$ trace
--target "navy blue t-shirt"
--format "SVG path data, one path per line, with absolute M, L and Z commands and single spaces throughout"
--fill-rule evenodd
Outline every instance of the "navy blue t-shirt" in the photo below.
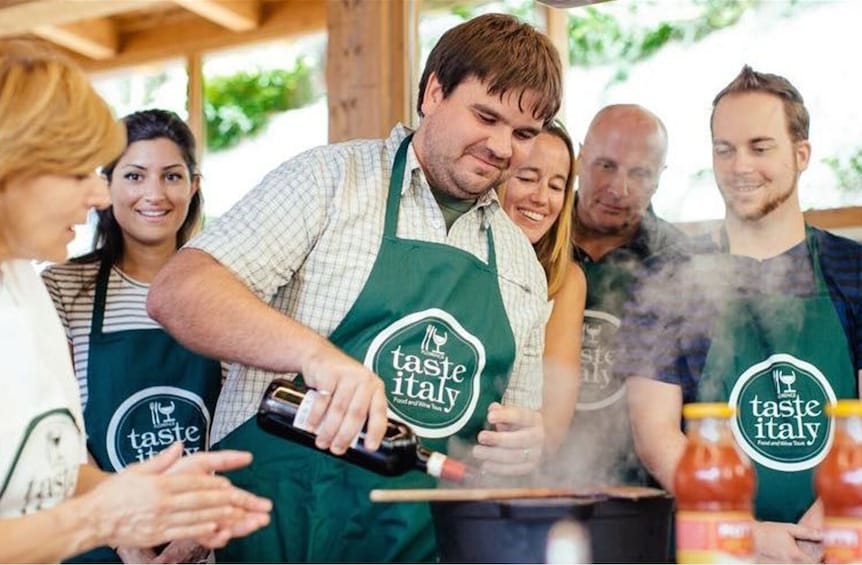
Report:
M 812 266 L 805 240 L 778 256 L 762 261 L 753 258 L 726 254 L 707 236 L 693 239 L 692 246 L 701 260 L 685 259 L 666 266 L 636 289 L 628 303 L 619 335 L 621 345 L 615 365 L 615 371 L 619 377 L 642 376 L 681 386 L 684 403 L 696 401 L 698 384 L 710 346 L 713 325 L 720 315 L 730 293 L 735 296 L 755 296 L 759 294 L 776 294 L 810 296 L 816 292 Z M 844 335 L 834 337 L 847 343 L 856 372 L 862 369 L 862 244 L 813 227 L 819 250 L 821 270 L 838 316 L 844 329 Z

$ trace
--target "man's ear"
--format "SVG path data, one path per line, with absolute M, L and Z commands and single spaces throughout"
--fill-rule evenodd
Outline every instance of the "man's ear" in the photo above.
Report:
M 811 146 L 808 140 L 796 142 L 795 153 L 797 168 L 800 173 L 806 170 L 809 164 L 811 155 Z
M 432 115 L 444 98 L 443 88 L 435 73 L 431 72 L 429 75 L 420 109 L 421 109 L 423 115 L 425 116 Z

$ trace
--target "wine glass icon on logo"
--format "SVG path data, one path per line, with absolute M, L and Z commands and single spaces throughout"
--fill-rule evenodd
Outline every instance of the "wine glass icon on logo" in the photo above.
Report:
M 597 324 L 585 324 L 585 331 L 587 335 L 587 342 L 593 345 L 598 344 L 598 337 L 601 332 L 601 326 Z
M 448 340 L 448 333 L 444 332 L 443 331 L 442 335 L 436 331 L 432 334 L 432 339 L 435 345 L 435 352 L 442 357 L 443 355 L 441 348 Z
M 169 404 L 164 404 L 158 403 L 157 408 L 158 412 L 165 416 L 164 424 L 175 422 L 173 421 L 172 414 L 176 408 L 175 404 L 172 400 Z
M 779 398 L 794 397 L 796 393 L 792 386 L 795 382 L 797 377 L 792 369 L 790 370 L 789 374 L 785 374 L 779 369 L 773 369 L 773 378 L 779 393 Z M 786 385 L 782 391 L 780 384 Z

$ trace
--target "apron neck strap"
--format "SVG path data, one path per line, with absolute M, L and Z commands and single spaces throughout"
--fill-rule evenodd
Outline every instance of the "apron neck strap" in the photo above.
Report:
M 807 222 L 805 224 L 805 238 L 814 277 L 817 294 L 825 294 L 829 292 L 823 276 L 822 269 L 819 258 L 819 247 L 815 232 Z M 719 233 L 720 241 L 719 246 L 722 253 L 730 253 L 729 242 L 726 226 L 722 225 Z
M 107 289 L 109 277 L 112 265 L 105 259 L 101 260 L 99 270 L 97 275 L 91 327 L 91 334 L 101 335 L 102 331 L 106 300 Z
M 822 270 L 819 254 L 819 246 L 815 232 L 806 221 L 805 227 L 806 237 L 806 241 L 812 265 L 812 269 L 814 276 L 817 293 L 821 295 L 828 295 L 828 290 Z
M 492 229 L 490 225 L 488 225 L 487 230 L 487 243 L 488 247 L 487 262 L 488 268 L 495 272 L 496 272 L 496 255 L 493 234 Z
M 407 158 L 407 153 L 413 134 L 411 133 L 404 138 L 399 146 L 394 159 L 389 184 L 384 229 L 384 237 L 395 237 L 397 232 L 398 215 L 405 171 Z

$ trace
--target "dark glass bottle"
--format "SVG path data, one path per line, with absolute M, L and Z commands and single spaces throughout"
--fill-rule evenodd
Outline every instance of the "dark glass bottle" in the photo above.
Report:
M 467 465 L 437 452 L 432 452 L 421 445 L 417 437 L 408 425 L 389 419 L 380 448 L 373 452 L 364 447 L 365 430 L 361 431 L 343 456 L 337 456 L 326 450 L 328 454 L 384 476 L 399 476 L 413 469 L 452 482 L 463 482 L 468 474 Z M 257 417 L 258 425 L 264 430 L 277 436 L 315 449 L 315 433 L 306 423 L 312 404 L 320 396 L 317 391 L 284 379 L 275 379 L 268 387 L 260 405 Z

